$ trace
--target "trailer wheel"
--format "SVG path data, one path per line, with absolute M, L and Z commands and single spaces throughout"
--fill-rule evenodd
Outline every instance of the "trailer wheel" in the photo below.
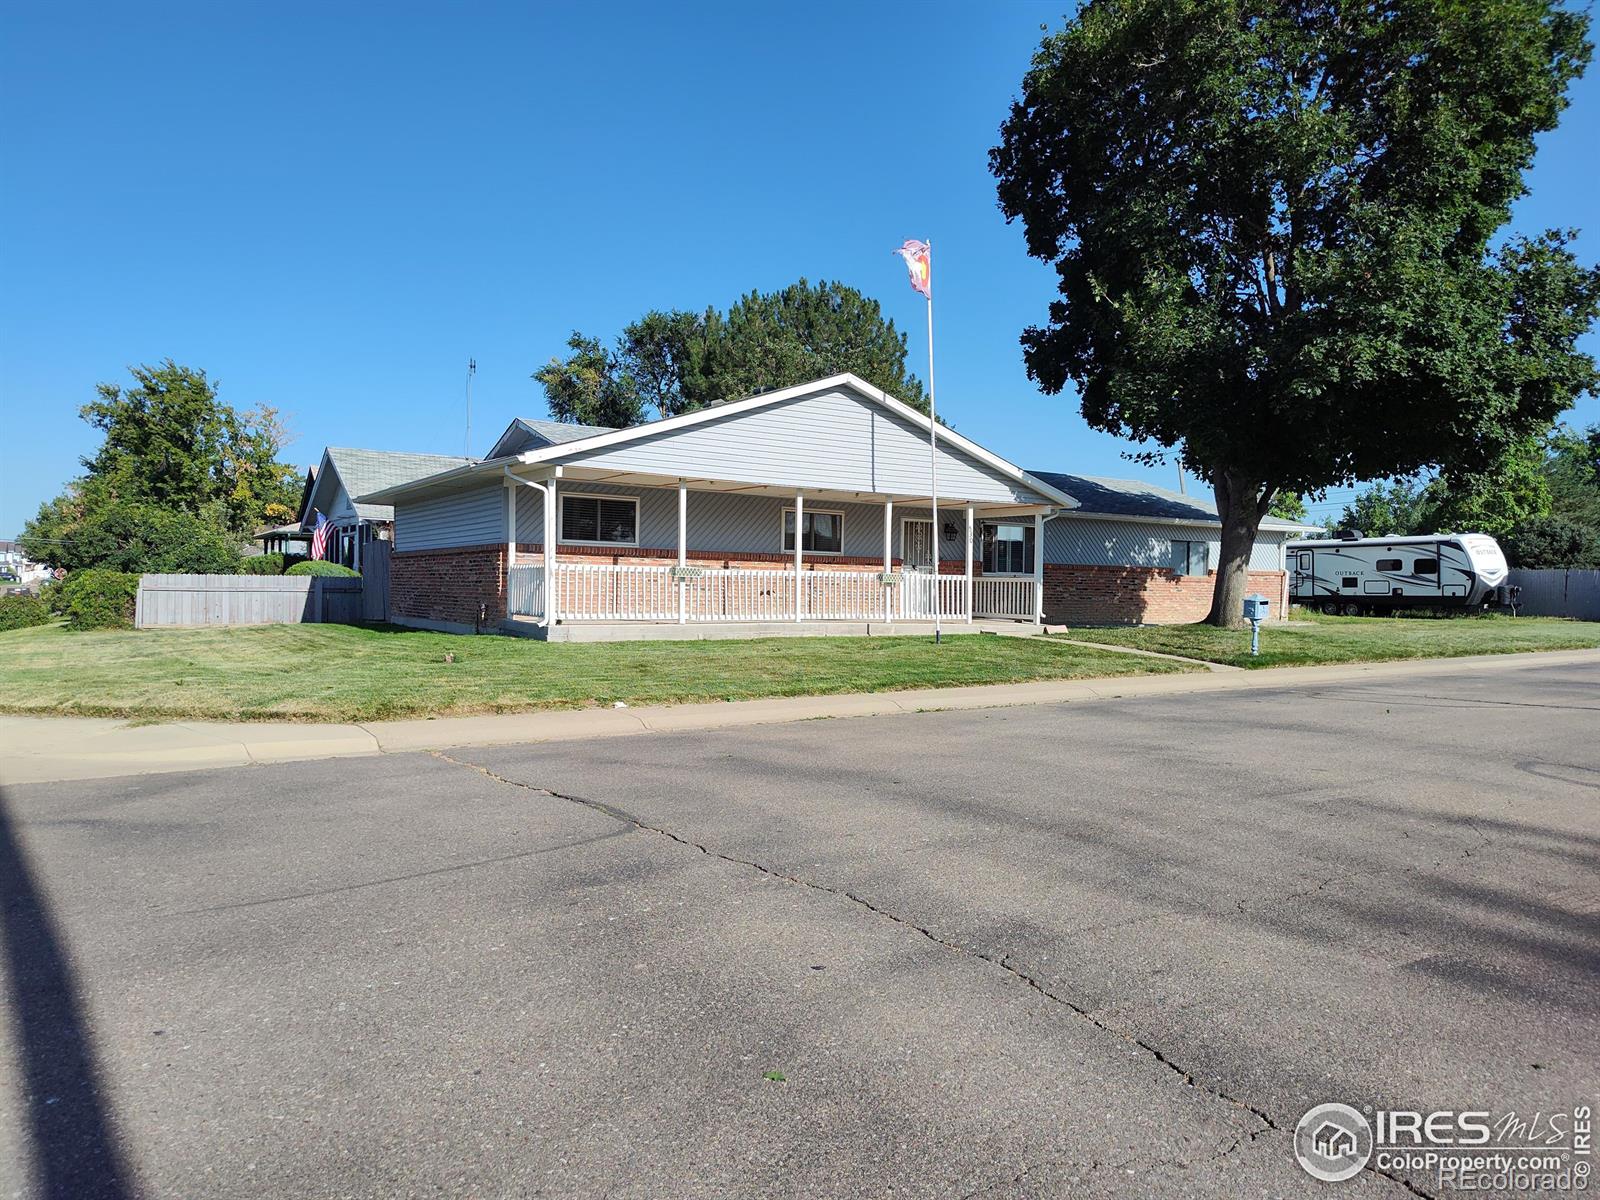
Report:
M 1363 607 L 1359 604 L 1352 602 L 1346 602 L 1342 607 L 1343 616 L 1352 617 L 1357 617 L 1363 614 Z
M 1321 611 L 1324 615 L 1333 616 L 1339 615 L 1340 606 L 1337 601 L 1329 600 L 1323 602 L 1320 607 Z

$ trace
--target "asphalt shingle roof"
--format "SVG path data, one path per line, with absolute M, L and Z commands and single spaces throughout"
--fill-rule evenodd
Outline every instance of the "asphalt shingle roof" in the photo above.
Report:
M 394 519 L 392 506 L 354 502 L 355 498 L 391 487 L 410 482 L 470 463 L 472 459 L 461 456 L 379 451 L 359 448 L 328 447 L 326 453 L 357 512 L 364 519 L 386 521 Z
M 1210 524 L 1221 524 L 1215 505 L 1211 497 L 1181 493 L 1137 481 L 1075 475 L 1034 469 L 1031 474 L 1067 493 L 1080 503 L 1082 514 L 1154 518 Z M 1261 527 L 1267 529 L 1299 530 L 1306 527 L 1302 524 L 1269 516 L 1261 521 Z
M 612 427 L 604 427 L 574 424 L 550 420 L 522 418 L 523 424 L 552 444 L 563 444 L 614 431 Z

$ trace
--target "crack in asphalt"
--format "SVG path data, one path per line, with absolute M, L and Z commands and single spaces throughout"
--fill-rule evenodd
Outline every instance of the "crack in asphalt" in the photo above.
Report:
M 1069 998 L 1055 992 L 1008 955 L 996 954 L 949 940 L 933 930 L 905 918 L 856 893 L 794 875 L 758 861 L 727 854 L 661 826 L 651 825 L 632 812 L 599 800 L 556 791 L 501 775 L 487 767 L 432 749 L 431 757 L 475 772 L 495 782 L 591 809 L 640 831 L 655 834 L 701 854 L 729 864 L 750 868 L 770 878 L 848 901 L 877 916 L 913 932 L 945 950 L 996 966 L 1047 1000 L 1068 1010 L 1095 1028 L 1142 1051 L 1187 1086 L 1253 1115 L 1264 1127 L 1245 1134 L 1222 1154 L 1230 1153 L 1240 1145 L 1269 1133 L 1292 1135 L 1269 1113 L 1255 1104 L 1196 1078 L 1195 1074 L 1147 1040 L 1114 1025 Z M 1427 1200 L 1435 1199 L 1403 1178 L 1369 1163 L 1366 1169 Z M 1012 1182 L 1018 1182 L 1043 1164 L 1033 1164 Z M 976 1196 L 999 1185 L 991 1183 L 971 1194 Z
M 329 896 L 397 883 L 510 862 L 595 843 L 626 834 L 629 830 L 616 830 L 595 836 L 485 859 L 481 859 L 340 886 L 179 911 L 171 914 L 177 916 L 213 913 Z

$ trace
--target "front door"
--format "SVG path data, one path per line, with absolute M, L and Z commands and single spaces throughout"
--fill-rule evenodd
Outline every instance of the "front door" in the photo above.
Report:
M 905 520 L 903 527 L 903 562 L 906 570 L 931 573 L 934 569 L 933 540 L 933 523 L 927 520 Z

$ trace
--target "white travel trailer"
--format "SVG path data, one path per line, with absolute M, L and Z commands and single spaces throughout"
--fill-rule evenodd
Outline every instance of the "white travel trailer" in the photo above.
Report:
M 1285 548 L 1291 602 L 1320 608 L 1324 613 L 1350 615 L 1390 611 L 1401 607 L 1482 608 L 1494 602 L 1509 568 L 1497 541 L 1484 534 L 1468 533 L 1379 538 L 1359 537 L 1287 542 Z

